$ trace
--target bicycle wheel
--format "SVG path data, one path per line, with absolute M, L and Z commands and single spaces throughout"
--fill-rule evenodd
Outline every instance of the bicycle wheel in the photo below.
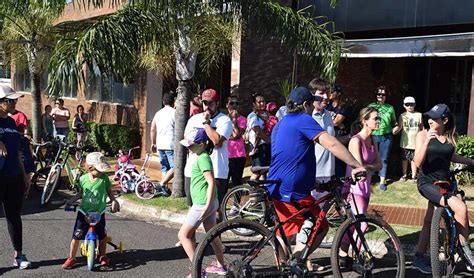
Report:
M 328 205 L 328 209 L 326 215 L 326 217 L 328 221 L 329 226 L 329 230 L 327 234 L 324 238 L 319 247 L 328 249 L 332 247 L 333 240 L 336 233 L 338 229 L 345 220 L 346 218 L 345 212 L 341 209 L 338 210 L 336 207 L 336 203 L 334 201 L 330 201 Z
M 95 263 L 95 259 L 96 253 L 95 255 L 96 250 L 95 245 L 95 241 L 93 240 L 86 240 L 86 244 L 87 260 L 87 265 L 88 271 L 92 271 L 94 267 Z
M 46 167 L 38 170 L 34 173 L 31 179 L 31 184 L 32 188 L 33 188 L 39 192 L 43 192 L 43 188 L 46 183 L 47 178 L 49 173 L 51 169 L 51 167 Z
M 49 203 L 50 199 L 56 188 L 59 182 L 59 180 L 61 176 L 61 166 L 59 165 L 55 165 L 50 171 L 46 180 L 45 184 L 41 198 L 41 206 L 45 206 Z
M 432 277 L 453 277 L 456 262 L 454 256 L 455 252 L 450 252 L 450 243 L 451 241 L 449 216 L 444 208 L 436 208 L 433 214 L 431 226 L 430 243 L 430 252 L 432 271 Z
M 264 200 L 259 200 L 258 192 L 255 192 L 255 189 L 247 185 L 241 185 L 233 188 L 227 192 L 222 201 L 221 208 L 221 212 L 224 222 L 233 219 L 246 219 L 264 224 L 267 212 L 267 206 Z M 252 236 L 251 232 L 244 229 L 237 229 L 232 231 L 238 235 L 245 236 Z
M 135 188 L 135 192 L 138 198 L 145 200 L 147 200 L 151 199 L 155 196 L 156 192 L 156 190 L 155 185 L 151 182 L 147 180 L 143 180 L 139 182 L 138 182 Z
M 405 277 L 405 259 L 403 250 L 399 239 L 391 227 L 384 221 L 375 217 L 362 215 L 356 220 L 348 219 L 342 223 L 334 238 L 334 243 L 331 249 L 331 264 L 334 277 L 401 277 Z
M 271 235 L 271 233 L 266 227 L 259 223 L 253 221 L 242 219 L 234 219 L 227 222 L 222 222 L 208 231 L 205 237 L 197 248 L 193 260 L 192 277 L 197 278 L 203 274 L 207 277 L 217 277 L 220 275 L 214 273 L 206 272 L 206 268 L 215 263 L 216 257 L 214 250 L 213 245 L 218 245 L 219 239 L 222 245 L 223 257 L 224 264 L 227 270 L 227 277 L 260 277 L 264 276 L 273 277 L 282 276 L 284 273 L 284 266 L 287 259 L 283 250 L 277 239 Z M 244 237 L 238 236 L 231 230 L 244 229 L 252 231 L 254 237 Z M 269 242 L 265 243 L 266 239 Z

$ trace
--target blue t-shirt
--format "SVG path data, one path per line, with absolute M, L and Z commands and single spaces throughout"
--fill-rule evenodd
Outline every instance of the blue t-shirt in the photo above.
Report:
M 316 166 L 316 162 L 314 146 L 314 141 L 321 133 L 325 131 L 311 116 L 305 113 L 289 113 L 276 125 L 273 131 L 271 140 L 272 144 L 272 154 L 269 172 L 268 179 L 273 180 L 281 180 L 281 185 L 271 184 L 267 185 L 269 191 L 273 198 L 286 202 L 293 200 L 298 200 L 309 195 L 315 187 Z
M 17 176 L 21 174 L 20 170 L 20 166 L 19 153 L 21 142 L 21 135 L 18 131 L 13 119 L 9 117 L 5 118 L 0 118 L 0 139 L 5 145 L 7 149 L 7 155 L 5 158 L 4 164 L 2 169 L 0 169 L 0 176 Z

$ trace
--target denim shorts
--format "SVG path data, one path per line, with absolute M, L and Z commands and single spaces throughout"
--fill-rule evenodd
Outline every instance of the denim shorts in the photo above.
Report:
M 76 220 L 72 237 L 72 239 L 77 240 L 84 240 L 89 228 L 89 224 L 87 222 L 83 213 L 79 211 L 77 214 L 77 216 Z M 106 232 L 105 227 L 106 224 L 105 219 L 105 214 L 102 214 L 99 223 L 96 224 L 94 228 L 95 233 L 98 235 L 99 240 L 103 240 L 106 236 Z
M 252 166 L 270 166 L 271 158 L 271 145 L 269 144 L 264 143 L 259 145 L 258 145 L 257 149 L 254 155 L 251 156 L 252 164 Z M 253 146 L 251 143 L 251 148 L 253 148 Z
M 174 168 L 174 151 L 172 150 L 158 150 L 159 155 L 160 159 L 161 171 L 163 174 Z

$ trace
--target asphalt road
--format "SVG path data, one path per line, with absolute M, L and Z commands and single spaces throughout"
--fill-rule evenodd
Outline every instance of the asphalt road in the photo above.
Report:
M 24 250 L 34 267 L 29 270 L 18 270 L 12 266 L 12 249 L 2 209 L 0 212 L 0 276 L 11 277 L 165 277 L 185 277 L 189 272 L 188 268 L 190 264 L 182 248 L 173 246 L 177 241 L 178 225 L 165 222 L 149 223 L 117 215 L 106 214 L 108 232 L 113 238 L 114 242 L 123 241 L 125 251 L 121 255 L 108 245 L 108 251 L 111 262 L 111 266 L 107 268 L 98 268 L 92 272 L 87 271 L 85 259 L 78 254 L 78 266 L 71 270 L 63 270 L 61 266 L 67 256 L 76 213 L 64 211 L 62 203 L 63 197 L 55 193 L 53 204 L 44 209 L 39 208 L 39 194 L 33 190 L 31 196 L 25 203 L 23 211 Z M 331 276 L 329 257 L 328 251 L 319 251 L 313 261 L 325 267 L 325 271 L 319 273 L 316 277 L 326 277 Z M 429 277 L 412 270 L 407 266 L 407 277 Z M 199 234 L 198 239 L 203 236 Z

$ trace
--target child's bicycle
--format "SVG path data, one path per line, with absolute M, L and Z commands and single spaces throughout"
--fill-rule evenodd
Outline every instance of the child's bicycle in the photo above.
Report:
M 130 149 L 126 155 L 121 149 L 117 155 L 117 164 L 115 168 L 115 173 L 113 179 L 114 181 L 118 181 L 121 187 L 123 192 L 126 193 L 134 192 L 136 183 L 132 181 L 133 175 L 134 174 L 138 175 L 139 174 L 135 166 L 131 160 L 131 152 L 136 149 L 141 147 L 137 146 Z
M 127 182 L 135 182 L 134 186 L 137 197 L 143 200 L 148 200 L 158 195 L 165 196 L 163 197 L 168 197 L 171 195 L 165 189 L 156 182 L 152 182 L 146 174 L 146 167 L 149 161 L 152 154 L 146 153 L 145 159 L 142 166 L 139 174 L 134 173 L 130 176 L 133 178 Z
M 98 251 L 99 246 L 98 245 L 99 238 L 94 229 L 95 225 L 99 222 L 103 213 L 112 211 L 108 206 L 105 211 L 101 212 L 90 212 L 86 213 L 81 211 L 85 216 L 86 221 L 89 223 L 89 229 L 87 234 L 86 234 L 84 242 L 80 244 L 80 249 L 81 255 L 87 257 L 87 265 L 88 271 L 92 271 L 94 269 L 96 260 L 99 252 Z M 123 253 L 123 245 L 120 241 L 118 245 L 112 243 L 112 237 L 107 235 L 106 239 L 106 243 L 110 245 L 117 251 L 121 254 Z M 69 211 L 76 212 L 78 204 L 73 204 L 75 205 L 65 207 L 65 211 Z
M 432 277 L 454 277 L 454 272 L 457 264 L 464 257 L 462 252 L 463 252 L 458 239 L 458 234 L 456 226 L 456 221 L 454 217 L 454 213 L 449 206 L 447 201 L 449 192 L 462 197 L 463 201 L 465 201 L 465 195 L 463 190 L 458 189 L 455 175 L 461 172 L 474 172 L 474 168 L 464 168 L 451 171 L 451 179 L 448 181 L 438 181 L 433 184 L 438 186 L 446 205 L 435 208 L 432 218 L 430 238 L 430 252 L 432 271 Z
M 285 221 L 280 221 L 276 214 L 275 208 L 269 197 L 269 193 L 264 184 L 273 183 L 280 183 L 280 181 L 249 181 L 250 185 L 255 188 L 255 193 L 252 197 L 258 200 L 267 199 L 274 226 L 269 229 L 259 222 L 243 219 L 234 219 L 219 223 L 208 232 L 197 248 L 193 259 L 192 278 L 201 277 L 206 266 L 213 264 L 216 257 L 212 246 L 215 239 L 220 238 L 224 246 L 223 254 L 227 277 L 303 277 L 311 275 L 306 263 L 310 254 L 310 247 L 307 242 L 300 256 L 295 256 L 292 252 L 290 243 L 287 238 L 283 229 L 283 225 L 292 221 L 300 215 L 304 215 L 316 206 L 326 201 L 335 200 L 341 208 L 345 209 L 347 218 L 341 225 L 334 236 L 331 251 L 331 269 L 334 277 L 401 277 L 405 277 L 405 257 L 400 241 L 394 231 L 385 221 L 373 216 L 361 214 L 352 215 L 350 205 L 346 201 L 341 192 L 341 188 L 345 182 L 352 183 L 352 177 L 336 178 L 319 186 L 330 193 L 300 210 Z M 322 221 L 325 217 L 326 212 L 322 209 L 312 227 L 307 230 L 306 238 L 310 238 L 313 233 L 319 234 Z M 243 229 L 251 231 L 252 237 L 240 237 L 233 232 L 237 229 Z M 213 273 L 205 273 L 206 277 L 212 277 Z M 281 242 L 277 236 L 277 232 L 281 233 Z

